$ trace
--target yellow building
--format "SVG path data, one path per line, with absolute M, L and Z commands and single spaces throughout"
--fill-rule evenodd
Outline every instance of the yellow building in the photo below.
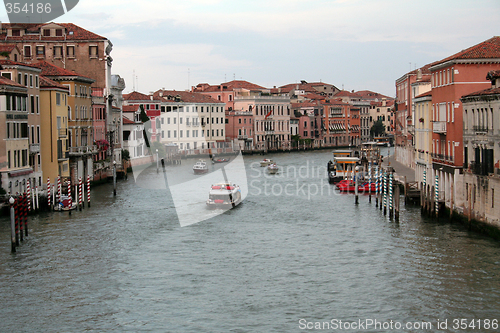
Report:
M 41 128 L 42 135 L 41 140 L 42 168 L 44 179 L 50 178 L 51 183 L 55 183 L 58 175 L 60 175 L 62 179 L 69 178 L 70 174 L 69 169 L 68 128 L 68 95 L 69 91 L 68 87 L 62 85 L 41 75 L 40 78 Z
M 0 76 L 0 189 L 8 193 L 16 194 L 26 191 L 26 181 L 30 178 L 33 173 L 33 169 L 29 166 L 28 153 L 29 149 L 28 126 L 28 113 L 26 105 L 27 101 L 27 88 L 24 86 L 2 76 Z
M 430 91 L 414 97 L 413 101 L 415 106 L 415 137 L 414 141 L 415 147 L 415 180 L 419 183 L 424 181 L 424 170 L 426 177 L 426 183 L 428 184 L 433 181 L 431 151 L 432 153 L 432 132 L 433 134 L 432 125 L 432 95 Z
M 39 77 L 41 70 L 31 65 L 8 60 L 0 60 L 0 71 L 1 75 L 27 88 L 27 97 L 25 105 L 28 117 L 29 156 L 28 157 L 29 165 L 33 171 L 30 175 L 31 187 L 38 186 L 42 188 L 44 184 L 42 180 L 42 173 L 40 149 L 40 129 L 39 90 Z
M 68 88 L 68 95 L 66 113 L 68 124 L 68 134 L 67 138 L 71 179 L 72 183 L 77 182 L 80 176 L 85 180 L 88 176 L 93 177 L 93 154 L 97 154 L 97 148 L 94 144 L 92 114 L 91 85 L 95 80 L 66 69 L 61 68 L 45 61 L 40 61 L 34 64 L 42 70 L 41 75 Z

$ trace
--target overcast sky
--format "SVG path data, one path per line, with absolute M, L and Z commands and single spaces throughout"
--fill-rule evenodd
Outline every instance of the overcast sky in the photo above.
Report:
M 175 0 L 81 0 L 75 8 L 55 22 L 71 22 L 111 40 L 113 44 L 113 74 L 118 74 L 126 80 L 126 93 L 135 90 L 147 93 L 161 88 L 183 90 L 202 82 L 217 84 L 237 78 L 267 87 L 279 86 L 300 81 L 323 81 L 348 90 L 370 90 L 395 97 L 395 80 L 409 71 L 445 57 L 500 34 L 500 0 L 494 0 L 285 0 Z M 3 22 L 9 22 L 4 7 L 0 17 Z

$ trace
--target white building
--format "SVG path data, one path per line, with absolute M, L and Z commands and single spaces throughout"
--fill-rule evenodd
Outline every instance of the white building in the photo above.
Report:
M 188 154 L 198 153 L 199 149 L 218 148 L 225 148 L 225 103 L 214 99 L 209 96 L 198 93 L 179 91 L 174 91 L 160 90 L 154 93 L 154 100 L 161 100 L 160 129 L 160 142 L 164 144 L 176 144 L 181 152 Z

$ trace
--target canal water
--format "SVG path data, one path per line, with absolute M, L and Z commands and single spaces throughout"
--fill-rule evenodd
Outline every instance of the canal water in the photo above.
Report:
M 72 213 L 48 213 L 30 218 L 30 234 L 14 255 L 10 253 L 10 231 L 7 217 L 0 220 L 0 331 L 39 332 L 74 332 L 85 331 L 108 332 L 300 332 L 319 325 L 326 329 L 341 320 L 353 332 L 422 331 L 417 329 L 426 322 L 434 326 L 426 331 L 438 331 L 437 324 L 447 324 L 447 331 L 499 331 L 483 326 L 500 319 L 500 247 L 498 242 L 448 222 L 422 218 L 418 207 L 403 207 L 399 224 L 383 215 L 364 194 L 355 206 L 353 194 L 338 194 L 327 181 L 324 168 L 332 153 L 327 150 L 265 156 L 274 159 L 282 169 L 271 177 L 258 163 L 262 156 L 245 156 L 247 196 L 241 205 L 226 212 L 206 211 L 203 201 L 191 201 L 193 211 L 206 212 L 206 216 L 196 223 L 181 227 L 171 192 L 165 189 L 165 177 L 152 166 L 141 173 L 135 181 L 133 176 L 118 182 L 116 198 L 110 183 L 92 189 L 92 207 Z M 175 171 L 192 180 L 191 167 L 194 161 L 187 160 Z M 475 320 L 475 328 L 458 329 L 455 319 Z M 389 321 L 406 325 L 409 329 L 389 329 Z M 380 327 L 364 327 L 370 319 Z M 198 189 L 208 197 L 208 187 Z

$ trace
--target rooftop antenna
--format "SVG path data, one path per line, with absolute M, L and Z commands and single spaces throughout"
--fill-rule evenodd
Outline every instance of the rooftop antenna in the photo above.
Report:
M 227 82 L 226 74 L 224 74 L 224 82 Z
M 133 91 L 137 91 L 135 89 L 135 68 L 133 71 Z
M 233 73 L 233 80 L 235 80 L 235 73 Z
M 188 68 L 188 91 L 190 88 L 190 68 Z
M 411 70 L 411 64 L 413 63 L 409 62 L 410 68 L 410 72 Z

